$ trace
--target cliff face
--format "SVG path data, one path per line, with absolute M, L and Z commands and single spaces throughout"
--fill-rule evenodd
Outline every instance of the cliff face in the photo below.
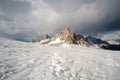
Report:
M 68 43 L 72 43 L 77 44 L 76 41 L 77 37 L 76 34 L 71 31 L 69 26 L 66 26 L 64 30 L 59 33 L 58 33 L 52 38 L 59 38 L 64 41 Z
M 53 38 L 59 38 L 64 41 L 71 44 L 77 44 L 84 45 L 88 45 L 88 43 L 86 39 L 81 35 L 77 35 L 73 32 L 71 31 L 70 26 L 66 26 L 64 30 L 54 36 Z
M 42 40 L 34 40 L 30 41 L 33 43 L 37 43 L 36 42 L 44 44 L 48 44 L 52 41 L 58 40 L 59 39 L 63 42 L 71 44 L 75 44 L 82 45 L 89 46 L 89 42 L 85 39 L 87 38 L 85 38 L 81 35 L 79 35 L 81 34 L 77 35 L 73 32 L 71 31 L 70 26 L 67 25 L 62 31 L 56 34 L 51 38 L 47 35 L 44 36 Z
M 89 43 L 86 38 L 85 38 L 81 35 L 77 35 L 77 40 L 78 44 L 83 45 L 89 46 Z

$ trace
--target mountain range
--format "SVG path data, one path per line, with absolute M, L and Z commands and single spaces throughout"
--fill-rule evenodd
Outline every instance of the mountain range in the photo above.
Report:
M 39 40 L 33 40 L 30 42 L 34 43 L 38 42 L 36 43 L 47 44 L 53 44 L 65 43 L 79 45 L 83 45 L 87 47 L 93 46 L 96 47 L 104 49 L 115 50 L 120 50 L 120 43 L 115 41 L 106 41 L 99 38 L 94 37 L 90 36 L 85 37 L 80 34 L 75 34 L 77 33 L 72 32 L 69 25 L 66 25 L 68 26 L 64 26 L 66 27 L 60 32 L 56 34 L 52 37 L 48 36 L 50 35 L 45 35 L 43 39 Z M 57 40 L 57 43 L 56 42 Z

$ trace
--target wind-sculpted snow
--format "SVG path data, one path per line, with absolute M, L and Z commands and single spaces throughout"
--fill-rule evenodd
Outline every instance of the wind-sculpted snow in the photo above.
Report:
M 98 49 L 96 49 L 92 47 L 87 47 L 79 45 L 72 45 L 66 44 L 54 45 L 40 44 L 36 43 L 36 44 L 22 42 L 11 40 L 0 38 L 0 80 L 120 80 L 120 51 L 113 51 Z

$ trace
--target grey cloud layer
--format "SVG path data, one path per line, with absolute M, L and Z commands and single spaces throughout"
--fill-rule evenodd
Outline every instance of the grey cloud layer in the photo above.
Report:
M 22 38 L 27 39 L 32 38 L 36 38 L 39 36 L 37 35 L 48 34 L 46 33 L 51 34 L 57 32 L 61 29 L 67 24 L 69 24 L 74 32 L 80 33 L 84 34 L 84 33 L 88 34 L 89 33 L 98 33 L 102 31 L 120 30 L 120 15 L 119 17 L 120 11 L 119 7 L 120 1 L 120 0 L 0 0 L 0 36 L 9 36 L 17 38 Z

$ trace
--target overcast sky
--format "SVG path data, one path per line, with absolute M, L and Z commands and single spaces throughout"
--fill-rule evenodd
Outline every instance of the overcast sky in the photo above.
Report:
M 48 34 L 52 34 L 58 32 L 62 29 L 63 29 L 65 25 L 70 25 L 73 31 L 77 33 L 84 34 L 98 34 L 102 32 L 104 32 L 119 31 L 120 29 L 120 0 L 0 0 L 0 36 L 10 37 L 12 38 L 24 40 L 28 40 L 32 38 L 36 38 L 40 36 L 38 35 Z

